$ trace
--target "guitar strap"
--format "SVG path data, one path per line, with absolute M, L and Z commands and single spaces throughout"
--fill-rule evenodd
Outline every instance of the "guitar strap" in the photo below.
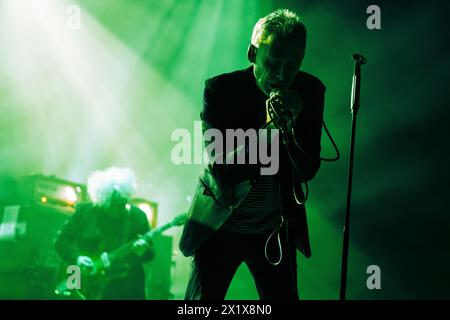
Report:
M 121 247 L 123 245 L 128 242 L 130 232 L 131 218 L 131 206 L 127 205 L 127 209 L 126 216 L 124 220 L 124 225 L 122 231 L 122 235 L 120 239 L 120 241 L 116 249 Z M 123 273 L 124 271 L 117 271 L 119 270 L 121 269 L 121 266 L 127 268 L 127 262 L 123 261 L 121 264 L 120 262 L 114 266 L 119 268 L 117 270 L 116 268 L 116 272 Z M 128 274 L 127 270 L 124 274 Z
M 121 241 L 120 244 L 121 245 L 128 241 L 129 237 L 131 220 L 131 206 L 129 205 L 128 204 L 126 208 L 127 210 L 127 214 L 124 225 L 124 228 Z
M 119 247 L 128 241 L 129 233 L 130 235 L 131 213 L 131 207 L 127 205 L 126 212 L 126 216 L 124 220 L 123 221 L 123 229 L 122 227 L 120 231 L 122 231 L 119 240 L 117 237 L 114 242 L 113 240 L 114 244 L 111 248 L 111 243 L 109 242 L 111 239 L 107 240 L 102 235 L 102 239 L 98 247 L 98 249 L 100 252 L 113 250 Z M 116 240 L 118 239 L 119 241 Z
M 104 240 L 106 239 L 103 239 L 103 250 L 101 251 L 109 251 L 108 253 L 117 249 L 129 241 L 128 238 L 130 234 L 131 216 L 131 207 L 127 205 L 126 210 L 126 216 L 124 220 L 123 221 L 123 226 L 120 231 L 122 231 L 120 237 L 121 238 L 116 238 L 116 241 L 114 241 L 114 246 L 109 248 L 109 250 L 106 250 L 105 246 L 106 244 Z M 114 269 L 113 274 L 114 272 L 118 272 L 120 273 L 124 271 L 118 271 L 122 269 L 122 267 L 126 265 L 124 261 L 125 264 L 119 263 L 116 262 L 113 268 Z

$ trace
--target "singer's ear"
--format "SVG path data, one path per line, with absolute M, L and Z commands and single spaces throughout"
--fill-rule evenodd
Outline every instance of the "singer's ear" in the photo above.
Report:
M 248 48 L 248 52 L 247 53 L 248 59 L 251 63 L 255 63 L 256 61 L 256 54 L 257 48 L 252 44 L 250 44 Z

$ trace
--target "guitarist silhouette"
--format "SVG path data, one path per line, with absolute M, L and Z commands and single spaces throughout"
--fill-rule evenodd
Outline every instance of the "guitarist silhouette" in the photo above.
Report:
M 151 239 L 143 239 L 138 236 L 146 234 L 150 231 L 149 225 L 146 215 L 139 209 L 127 203 L 136 190 L 134 173 L 130 169 L 113 167 L 103 171 L 94 172 L 88 179 L 88 191 L 92 202 L 77 205 L 76 211 L 66 222 L 58 233 L 55 240 L 55 248 L 57 252 L 67 265 L 76 265 L 80 267 L 81 275 L 79 297 L 87 299 L 120 299 L 124 300 L 135 299 L 145 299 L 145 275 L 143 267 L 143 263 L 151 260 L 154 256 L 154 250 Z M 107 252 L 113 252 L 128 243 L 129 252 L 112 263 Z

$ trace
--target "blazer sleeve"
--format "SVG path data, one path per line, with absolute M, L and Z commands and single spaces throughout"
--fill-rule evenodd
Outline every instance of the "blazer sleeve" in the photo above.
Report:
M 227 97 L 227 85 L 213 78 L 206 81 L 203 96 L 203 109 L 200 115 L 202 122 L 202 126 L 205 148 L 210 150 L 212 157 L 208 165 L 212 173 L 221 185 L 233 186 L 245 180 L 254 179 L 259 175 L 260 169 L 260 164 L 235 164 L 229 163 L 229 159 L 233 158 L 237 159 L 245 156 L 248 160 L 248 154 L 250 149 L 248 143 L 238 145 L 233 150 L 229 151 L 226 148 L 226 129 L 233 127 L 229 125 L 231 117 L 239 115 L 230 114 L 230 107 L 226 105 L 229 100 Z M 223 140 L 217 141 L 208 134 L 208 132 L 214 135 L 214 131 L 221 134 Z
M 303 108 L 298 117 L 294 129 L 294 135 L 289 135 L 289 151 L 296 165 L 297 173 L 303 183 L 312 180 L 320 168 L 321 137 L 323 118 L 325 94 L 325 86 L 319 81 L 312 91 L 312 94 L 305 95 L 303 102 Z

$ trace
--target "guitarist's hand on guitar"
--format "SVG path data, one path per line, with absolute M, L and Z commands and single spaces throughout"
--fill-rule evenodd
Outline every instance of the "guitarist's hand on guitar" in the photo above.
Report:
M 132 249 L 135 254 L 141 257 L 142 256 L 149 250 L 150 250 L 150 246 L 148 242 L 146 241 L 140 236 L 139 239 L 134 242 L 132 246 Z
M 91 274 L 94 274 L 96 270 L 95 269 L 94 262 L 90 257 L 86 256 L 78 256 L 77 259 L 77 265 L 81 268 L 83 272 L 87 272 Z

